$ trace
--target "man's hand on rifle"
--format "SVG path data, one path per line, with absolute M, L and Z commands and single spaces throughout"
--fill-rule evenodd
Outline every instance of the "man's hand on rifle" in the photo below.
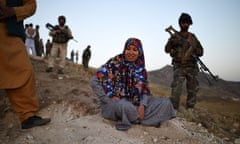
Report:
M 55 29 L 57 30 L 53 30 L 58 34 L 62 33 L 62 30 L 60 29 Z
M 202 56 L 202 53 L 200 49 L 194 49 L 194 54 L 197 56 Z
M 169 41 L 172 45 L 177 46 L 175 45 L 180 45 L 181 43 L 181 42 L 177 36 L 172 36 L 169 38 Z

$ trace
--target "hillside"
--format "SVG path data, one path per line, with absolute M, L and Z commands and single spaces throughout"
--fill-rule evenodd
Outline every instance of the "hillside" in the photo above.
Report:
M 38 58 L 31 58 L 36 75 L 37 94 L 40 101 L 41 110 L 39 111 L 39 115 L 46 117 L 51 117 L 52 120 L 50 124 L 41 127 L 37 127 L 27 130 L 21 130 L 16 116 L 12 110 L 3 90 L 0 90 L 0 144 L 48 144 L 100 144 L 155 144 L 159 143 L 164 144 L 218 144 L 223 144 L 240 143 L 239 137 L 233 136 L 218 136 L 204 127 L 208 123 L 192 122 L 187 119 L 196 116 L 192 113 L 184 110 L 178 113 L 178 117 L 174 119 L 162 124 L 160 128 L 152 127 L 146 127 L 139 125 L 133 125 L 133 128 L 125 132 L 117 131 L 114 126 L 115 122 L 104 119 L 100 116 L 100 111 L 97 98 L 89 86 L 89 78 L 94 75 L 96 70 L 93 68 L 86 70 L 83 69 L 81 65 L 78 65 L 68 62 L 66 67 L 64 76 L 60 76 L 55 73 L 46 73 L 46 60 Z M 206 118 L 208 112 L 203 109 L 198 108 L 196 112 L 202 111 L 200 119 Z M 239 123 L 235 123 L 239 128 Z
M 239 138 L 240 134 L 240 82 L 236 82 L 226 81 L 220 78 L 216 82 L 208 75 L 204 73 L 199 73 L 198 77 L 199 83 L 199 91 L 197 97 L 197 104 L 195 109 L 195 113 L 192 115 L 187 114 L 189 113 L 181 112 L 180 111 L 179 116 L 185 117 L 188 121 L 192 121 L 197 123 L 201 123 L 207 129 L 217 135 L 221 137 L 229 137 L 226 139 L 232 139 Z M 173 78 L 173 70 L 172 66 L 168 65 L 160 69 L 148 72 L 149 74 L 149 80 L 153 88 L 153 92 L 158 93 L 162 92 L 162 96 L 169 97 L 171 94 L 171 90 L 170 86 Z M 184 85 L 183 90 L 183 96 L 181 99 L 181 104 L 183 108 L 185 104 L 186 94 L 186 88 Z M 208 77 L 212 85 L 210 85 L 206 77 Z
M 200 72 L 198 76 L 199 84 L 200 89 L 199 90 L 198 100 L 201 101 L 205 101 L 203 100 L 210 101 L 208 100 L 215 101 L 227 101 L 225 100 L 232 101 L 230 100 L 236 101 L 240 101 L 240 82 L 236 82 L 226 81 L 220 78 L 216 81 L 214 80 L 207 74 Z M 171 83 L 173 79 L 173 70 L 172 66 L 168 65 L 166 65 L 166 66 L 160 69 L 148 72 L 149 74 L 149 81 L 154 84 L 170 88 Z M 208 82 L 207 78 L 208 78 L 211 83 Z

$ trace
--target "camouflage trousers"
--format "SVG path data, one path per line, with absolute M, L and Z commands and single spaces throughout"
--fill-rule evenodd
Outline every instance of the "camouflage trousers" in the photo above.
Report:
M 199 86 L 197 78 L 197 75 L 199 71 L 198 67 L 197 66 L 195 67 L 174 67 L 174 72 L 173 81 L 171 85 L 172 89 L 171 100 L 175 109 L 179 109 L 180 97 L 182 93 L 183 85 L 186 79 L 187 98 L 186 103 L 186 108 L 193 108 L 196 103 L 196 95 L 199 88 L 198 86 Z

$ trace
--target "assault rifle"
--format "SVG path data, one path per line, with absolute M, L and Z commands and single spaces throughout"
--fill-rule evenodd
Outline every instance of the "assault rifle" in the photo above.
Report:
M 46 29 L 47 27 L 50 31 L 59 30 L 60 30 L 58 26 L 53 26 L 52 24 L 48 23 L 46 25 Z M 72 38 L 68 38 L 71 39 L 76 42 L 78 43 L 78 41 Z M 60 32 L 62 32 L 67 35 L 67 34 L 62 31 Z
M 200 66 L 200 71 L 204 73 L 205 73 L 204 71 L 208 72 L 209 75 L 216 81 L 218 80 L 218 76 L 217 75 L 213 75 L 213 74 L 208 68 L 202 61 L 199 57 L 194 54 L 190 55 L 195 59 Z M 176 30 L 171 26 L 171 25 L 164 30 L 167 32 L 172 36 L 174 36 L 174 34 L 176 34 L 175 36 L 178 38 L 180 38 L 179 32 Z M 206 79 L 208 80 L 209 85 L 212 85 L 211 81 L 209 80 L 207 76 L 206 75 Z

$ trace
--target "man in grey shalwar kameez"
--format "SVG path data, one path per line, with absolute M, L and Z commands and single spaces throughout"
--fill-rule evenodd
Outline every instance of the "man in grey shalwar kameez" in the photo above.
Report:
M 172 119 L 176 116 L 174 109 L 170 100 L 166 98 L 154 98 L 150 96 L 150 92 L 148 83 L 147 78 L 147 72 L 145 68 L 144 54 L 143 52 L 142 45 L 140 40 L 135 38 L 129 38 L 125 44 L 123 53 L 116 56 L 112 58 L 98 70 L 97 74 L 90 80 L 90 84 L 93 89 L 95 93 L 99 98 L 101 102 L 102 116 L 105 118 L 117 121 L 116 129 L 121 130 L 128 130 L 131 126 L 132 123 L 136 123 L 149 126 L 158 126 L 162 122 Z

